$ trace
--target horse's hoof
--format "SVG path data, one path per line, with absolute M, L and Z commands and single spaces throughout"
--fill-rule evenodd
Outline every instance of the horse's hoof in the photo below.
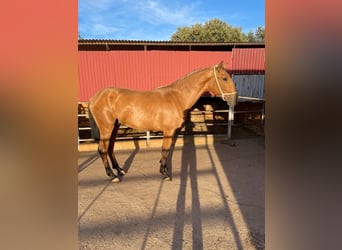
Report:
M 119 173 L 119 175 L 123 176 L 127 173 L 123 170 L 121 170 Z
M 172 181 L 172 178 L 168 176 L 164 176 L 163 179 L 163 181 Z
M 120 180 L 118 177 L 114 177 L 116 178 L 113 178 L 111 182 L 113 183 L 117 183 L 121 181 Z

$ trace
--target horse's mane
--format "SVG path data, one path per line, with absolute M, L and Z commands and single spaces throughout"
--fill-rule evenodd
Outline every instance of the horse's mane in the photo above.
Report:
M 164 88 L 173 87 L 179 85 L 179 83 L 180 83 L 187 78 L 192 76 L 193 74 L 198 73 L 207 69 L 209 68 L 202 68 L 200 69 L 194 70 L 191 72 L 178 79 L 174 82 L 168 85 L 163 85 L 159 87 L 157 87 L 157 89 Z
M 170 85 L 172 85 L 184 80 L 185 79 L 191 76 L 196 73 L 198 73 L 207 69 L 209 68 L 202 68 L 200 69 L 194 70 L 186 75 L 177 80 L 173 83 Z
M 168 86 L 172 87 L 176 87 L 180 89 L 184 89 L 189 86 L 186 85 L 188 84 L 183 84 L 184 80 L 185 80 L 197 73 L 199 73 L 203 71 L 209 69 L 207 68 L 201 68 L 203 69 L 198 69 L 193 71 L 188 74 L 177 80 L 173 83 L 170 85 Z

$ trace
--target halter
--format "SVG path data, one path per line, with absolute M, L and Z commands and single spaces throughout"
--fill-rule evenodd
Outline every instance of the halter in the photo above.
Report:
M 218 80 L 216 72 L 216 67 L 219 65 L 215 65 L 213 69 L 215 78 L 219 91 L 220 91 L 222 100 L 227 101 L 226 96 L 235 95 L 237 94 L 237 91 L 236 91 L 229 93 L 225 93 L 223 92 Z

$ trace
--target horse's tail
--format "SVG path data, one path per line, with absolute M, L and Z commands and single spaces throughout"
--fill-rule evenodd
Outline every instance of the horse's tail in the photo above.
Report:
M 89 123 L 90 121 L 91 131 L 91 135 L 93 139 L 97 142 L 99 142 L 100 138 L 100 135 L 98 127 L 91 112 L 90 105 L 90 103 L 88 103 Z

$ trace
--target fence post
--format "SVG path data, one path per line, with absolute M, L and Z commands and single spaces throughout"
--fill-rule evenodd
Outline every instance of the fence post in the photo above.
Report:
M 147 147 L 150 143 L 150 131 L 146 131 L 146 141 Z
M 228 119 L 228 129 L 227 133 L 229 141 L 231 138 L 231 131 L 234 119 L 234 107 L 229 106 Z

